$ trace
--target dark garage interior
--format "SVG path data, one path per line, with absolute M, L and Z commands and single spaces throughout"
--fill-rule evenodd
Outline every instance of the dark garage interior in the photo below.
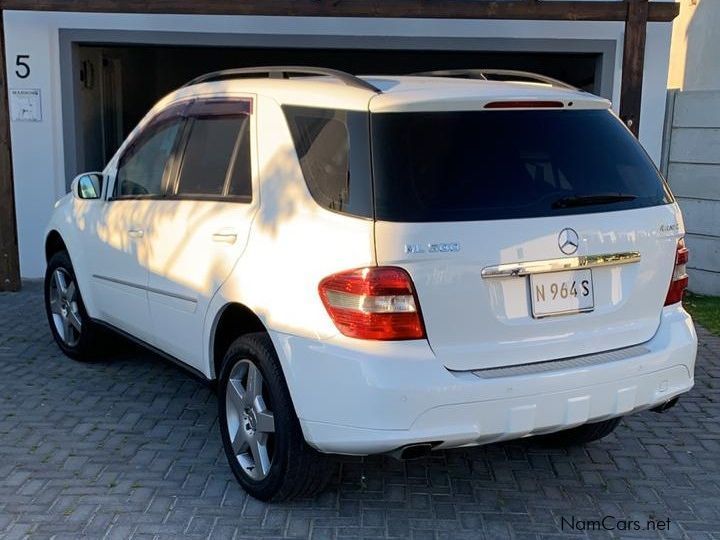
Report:
M 432 70 L 460 68 L 497 68 L 533 71 L 565 81 L 585 90 L 599 93 L 600 53 L 556 53 L 461 51 L 436 50 L 268 48 L 212 47 L 83 44 L 75 46 L 75 57 L 78 67 L 74 88 L 76 108 L 77 161 L 78 171 L 101 170 L 127 135 L 158 99 L 197 76 L 210 71 L 235 67 L 271 65 L 303 65 L 329 67 L 357 74 L 403 74 Z

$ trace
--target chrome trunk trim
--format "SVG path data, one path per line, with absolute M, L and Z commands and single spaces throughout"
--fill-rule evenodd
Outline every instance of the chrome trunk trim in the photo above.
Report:
M 533 274 L 602 267 L 638 263 L 641 259 L 640 253 L 635 251 L 606 254 L 568 257 L 562 258 L 513 263 L 509 263 L 486 267 L 482 269 L 481 276 L 486 279 L 495 278 L 507 278 L 527 276 Z

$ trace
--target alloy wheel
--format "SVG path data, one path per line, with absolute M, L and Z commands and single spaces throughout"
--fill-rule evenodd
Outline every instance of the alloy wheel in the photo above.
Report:
M 63 343 L 69 347 L 74 347 L 79 343 L 82 330 L 82 319 L 79 308 L 79 297 L 76 283 L 69 273 L 63 268 L 58 268 L 53 272 L 50 286 L 49 301 L 51 313 L 55 328 Z
M 274 437 L 275 429 L 274 416 L 266 404 L 267 388 L 261 373 L 255 364 L 250 359 L 242 359 L 236 363 L 231 372 L 226 389 L 226 408 L 227 428 L 233 452 L 241 468 L 247 476 L 256 481 L 262 480 L 269 474 L 274 454 Z

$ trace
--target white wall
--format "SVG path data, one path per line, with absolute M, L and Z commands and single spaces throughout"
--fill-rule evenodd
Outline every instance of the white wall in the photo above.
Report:
M 670 71 L 668 81 L 668 88 L 676 88 L 684 90 L 720 90 L 720 0 L 680 0 L 681 11 L 673 26 Z
M 22 11 L 4 11 L 9 88 L 36 88 L 42 91 L 43 118 L 41 122 L 11 122 L 21 273 L 23 277 L 40 277 L 44 271 L 43 230 L 54 201 L 65 192 L 63 133 L 59 35 L 60 29 L 95 29 L 168 32 L 188 32 L 188 44 L 194 44 L 193 33 L 249 34 L 280 34 L 288 36 L 357 36 L 359 41 L 368 36 L 525 39 L 552 40 L 562 46 L 562 40 L 612 40 L 616 42 L 613 100 L 617 107 L 620 89 L 624 24 L 620 22 L 564 21 L 447 20 L 220 16 L 110 14 L 90 14 Z M 671 28 L 670 23 L 649 23 L 641 121 L 641 141 L 654 159 L 659 163 L 665 106 L 667 70 Z M 17 55 L 30 55 L 31 76 L 22 80 L 15 75 Z

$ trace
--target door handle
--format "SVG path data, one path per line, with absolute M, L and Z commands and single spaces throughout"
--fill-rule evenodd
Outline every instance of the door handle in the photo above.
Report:
M 129 229 L 128 231 L 128 235 L 132 238 L 142 238 L 144 235 L 144 231 L 140 229 Z
M 216 232 L 212 236 L 213 242 L 232 244 L 234 244 L 237 240 L 238 233 L 233 229 L 226 228 L 228 229 L 222 229 Z

